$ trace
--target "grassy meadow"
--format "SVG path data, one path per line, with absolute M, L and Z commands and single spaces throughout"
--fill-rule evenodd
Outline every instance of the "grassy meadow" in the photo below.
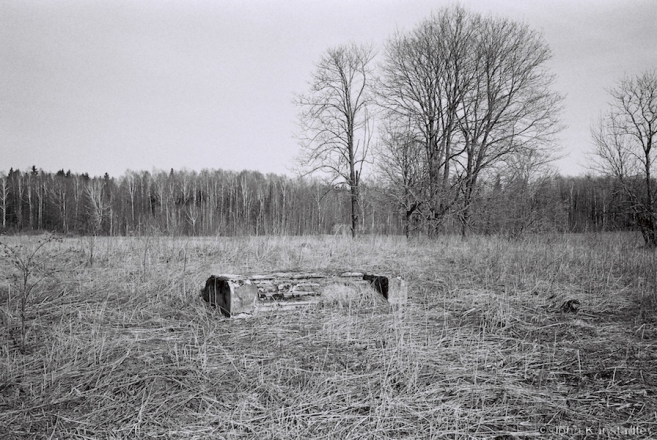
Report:
M 498 237 L 411 239 L 396 237 L 297 237 L 193 238 L 185 237 L 65 238 L 39 248 L 29 268 L 28 286 L 37 281 L 25 306 L 25 332 L 21 330 L 20 303 L 24 280 L 7 256 L 0 263 L 0 439 L 84 439 L 153 438 L 172 439 L 447 438 L 451 439 L 594 438 L 656 438 L 657 430 L 657 253 L 641 248 L 641 237 L 633 234 L 539 235 L 513 241 Z M 205 305 L 198 293 L 210 274 L 241 273 L 293 270 L 353 270 L 403 276 L 409 284 L 409 303 L 397 311 L 369 292 L 301 310 L 264 312 L 245 319 L 227 319 Z M 20 256 L 28 256 L 43 236 L 4 237 L 0 240 Z M 560 306 L 570 300 L 579 300 L 579 313 L 563 312 Z

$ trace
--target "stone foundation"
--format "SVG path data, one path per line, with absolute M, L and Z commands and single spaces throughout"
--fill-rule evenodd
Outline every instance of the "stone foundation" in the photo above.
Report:
M 210 276 L 201 292 L 203 299 L 214 307 L 218 307 L 224 315 L 229 317 L 242 313 L 253 313 L 259 310 L 290 309 L 315 304 L 321 301 L 322 291 L 328 286 L 341 285 L 369 285 L 383 296 L 390 304 L 398 306 L 407 303 L 407 283 L 401 278 L 355 272 L 347 272 L 335 274 L 288 272 L 276 272 L 267 274 L 256 274 L 247 276 L 227 274 Z

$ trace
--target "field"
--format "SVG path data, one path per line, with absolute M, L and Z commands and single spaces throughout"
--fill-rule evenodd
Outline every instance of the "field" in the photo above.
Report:
M 628 234 L 534 236 L 514 241 L 493 237 L 443 237 L 408 241 L 399 237 L 310 237 L 186 238 L 182 237 L 68 238 L 44 245 L 35 255 L 27 283 L 40 280 L 27 300 L 23 347 L 19 306 L 23 280 L 7 257 L 0 264 L 0 438 L 101 438 L 226 439 L 391 438 L 509 439 L 538 438 L 657 438 L 657 254 L 641 247 L 640 237 Z M 295 311 L 262 313 L 246 319 L 226 319 L 199 299 L 199 291 L 209 274 L 294 270 L 348 269 L 405 276 L 409 287 L 409 304 L 395 311 L 373 293 L 338 298 L 319 306 Z M 42 237 L 0 237 L 24 258 Z M 560 308 L 568 300 L 579 300 L 578 313 Z

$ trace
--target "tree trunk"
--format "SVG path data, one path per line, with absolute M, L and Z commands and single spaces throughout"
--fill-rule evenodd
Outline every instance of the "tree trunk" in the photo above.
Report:
M 359 215 L 358 213 L 359 207 L 359 201 L 358 186 L 355 185 L 351 187 L 351 228 L 352 238 L 355 238 L 357 235 L 357 231 Z

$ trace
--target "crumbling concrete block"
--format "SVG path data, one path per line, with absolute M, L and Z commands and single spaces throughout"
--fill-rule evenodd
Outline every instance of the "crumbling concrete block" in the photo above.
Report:
M 408 300 L 408 289 L 406 281 L 400 277 L 393 277 L 389 279 L 388 302 L 393 305 L 400 306 L 406 304 Z
M 202 292 L 202 298 L 212 306 L 219 308 L 223 315 L 229 317 L 232 315 L 242 313 L 250 313 L 254 310 L 258 297 L 258 288 L 248 279 L 243 277 L 232 275 L 224 275 L 214 276 L 209 277 Z
M 341 285 L 368 284 L 379 293 L 392 305 L 401 305 L 406 303 L 408 297 L 406 282 L 399 277 L 389 277 L 382 275 L 365 274 L 360 272 L 345 272 L 337 274 L 323 273 L 277 272 L 266 274 L 256 274 L 247 276 L 226 274 L 210 276 L 200 294 L 211 306 L 219 308 L 222 314 L 228 317 L 243 313 L 252 313 L 258 310 L 267 310 L 276 309 L 285 310 L 320 303 L 322 292 L 327 286 Z

